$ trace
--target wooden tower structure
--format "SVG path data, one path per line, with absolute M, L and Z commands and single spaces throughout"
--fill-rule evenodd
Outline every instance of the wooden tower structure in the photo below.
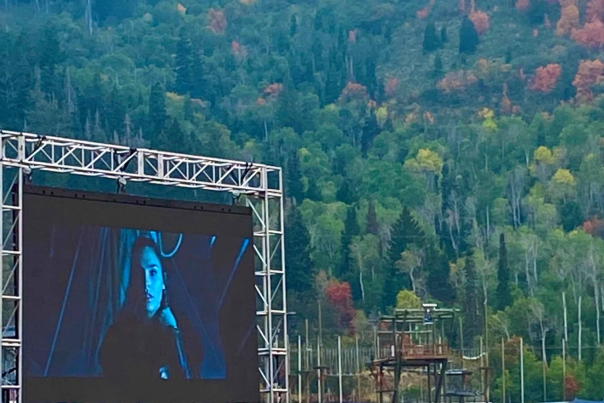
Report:
M 375 381 L 377 399 L 378 403 L 384 403 L 388 401 L 395 403 L 400 402 L 400 383 L 403 372 L 419 372 L 426 375 L 428 387 L 426 399 L 427 403 L 439 403 L 444 393 L 447 366 L 451 351 L 448 343 L 453 329 L 455 315 L 458 310 L 438 308 L 436 304 L 424 304 L 421 309 L 396 309 L 393 315 L 384 315 L 379 319 L 376 344 L 377 350 L 376 357 L 369 365 Z

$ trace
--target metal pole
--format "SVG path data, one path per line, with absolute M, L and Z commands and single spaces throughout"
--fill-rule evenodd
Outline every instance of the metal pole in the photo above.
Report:
M 579 296 L 578 303 L 578 360 L 581 361 L 582 359 L 582 321 L 581 317 L 582 311 L 582 296 Z
M 459 318 L 460 338 L 460 359 L 461 361 L 460 366 L 462 370 L 464 367 L 464 345 L 463 326 L 463 322 L 461 317 Z
M 357 386 L 357 401 L 361 402 L 360 401 L 361 389 L 361 370 L 359 354 L 359 338 L 357 334 L 356 337 L 356 360 Z
M 568 341 L 568 330 L 567 313 L 566 294 L 565 292 L 562 293 L 563 301 L 563 307 L 564 327 L 564 340 Z
M 566 401 L 566 387 L 565 389 L 566 383 L 566 341 L 564 338 L 562 341 L 562 346 L 563 374 L 563 381 L 562 386 L 563 384 L 563 401 Z
M 320 340 L 318 340 L 317 343 L 317 364 L 318 386 L 318 403 L 322 403 L 323 399 L 322 392 L 322 384 L 321 357 L 321 349 Z
M 520 366 L 521 386 L 521 403 L 525 403 L 524 388 L 524 361 L 523 344 L 523 340 L 524 339 L 520 338 Z
M 501 349 L 502 369 L 502 402 L 505 403 L 506 399 L 506 389 L 505 368 L 505 345 L 504 338 L 502 338 L 501 341 Z
M 485 292 L 484 307 L 484 320 L 485 346 L 485 401 L 488 403 L 491 401 L 490 396 L 490 366 L 489 347 L 488 324 L 488 296 Z
M 305 321 L 305 360 L 306 370 L 310 370 L 310 352 L 311 350 L 309 338 L 309 323 L 307 318 Z
M 298 403 L 302 403 L 302 344 L 301 337 L 302 336 L 298 335 L 298 377 L 297 375 L 298 383 Z
M 483 338 L 481 335 L 479 339 L 480 345 L 479 343 L 480 349 L 480 359 L 481 371 L 480 384 L 483 395 L 483 397 L 486 397 L 485 382 L 485 371 L 484 367 L 485 367 L 484 363 L 483 348 Z M 490 402 L 485 402 L 488 403 Z
M 339 403 L 343 403 L 343 395 L 342 376 L 342 361 L 341 352 L 342 354 L 341 347 L 341 338 L 342 337 L 338 336 L 338 371 L 339 393 Z

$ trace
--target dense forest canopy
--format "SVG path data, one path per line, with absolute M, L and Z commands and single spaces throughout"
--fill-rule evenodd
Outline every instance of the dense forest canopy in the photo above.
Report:
M 463 310 L 465 341 L 476 339 L 487 325 L 492 339 L 516 343 L 518 335 L 532 348 L 528 378 L 541 383 L 539 359 L 549 364 L 549 371 L 560 371 L 561 337 L 568 337 L 568 351 L 575 361 L 568 364 L 569 382 L 550 384 L 551 396 L 580 388 L 583 397 L 599 399 L 604 355 L 600 350 L 604 282 L 604 0 L 158 0 L 3 0 L 0 13 L 0 127 L 109 142 L 265 162 L 284 166 L 287 196 L 286 243 L 290 309 L 316 326 L 318 300 L 324 301 L 323 324 L 326 334 L 361 334 L 377 314 L 422 300 L 458 307 Z M 545 399 L 538 384 L 526 399 Z M 568 329 L 562 320 L 563 293 L 567 300 Z M 518 388 L 509 392 L 518 401 Z

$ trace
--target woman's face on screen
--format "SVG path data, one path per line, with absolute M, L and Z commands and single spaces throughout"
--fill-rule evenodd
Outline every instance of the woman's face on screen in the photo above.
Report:
M 148 317 L 152 317 L 160 307 L 164 289 L 164 281 L 162 273 L 162 268 L 160 259 L 157 255 L 152 247 L 145 247 L 142 251 L 139 258 L 139 267 L 143 270 L 145 278 L 145 292 L 147 313 Z

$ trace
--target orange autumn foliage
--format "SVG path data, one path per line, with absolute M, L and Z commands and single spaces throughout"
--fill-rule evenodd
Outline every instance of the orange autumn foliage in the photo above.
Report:
M 573 0 L 559 0 L 562 7 L 561 11 L 561 15 L 560 19 L 557 24 L 556 33 L 560 36 L 569 34 L 573 28 L 579 28 L 579 8 Z
M 210 28 L 214 33 L 219 34 L 224 34 L 226 30 L 227 26 L 227 22 L 226 17 L 223 10 L 216 10 L 212 8 L 209 10 L 210 24 Z
M 398 78 L 394 77 L 388 80 L 385 87 L 385 92 L 388 97 L 392 97 L 396 96 L 400 86 L 400 82 Z
M 593 93 L 591 89 L 594 85 L 598 84 L 604 80 L 604 63 L 597 59 L 592 61 L 586 60 L 581 61 L 578 71 L 573 82 L 573 86 L 575 86 L 577 90 L 577 100 L 581 102 L 590 102 L 593 98 Z
M 588 48 L 595 49 L 601 49 L 604 45 L 604 23 L 598 19 L 591 22 L 586 23 L 582 29 L 576 29 L 572 31 L 571 37 L 578 43 Z
M 586 22 L 603 21 L 604 15 L 604 0 L 590 0 L 586 6 Z
M 469 18 L 474 24 L 476 31 L 481 35 L 485 33 L 489 29 L 490 25 L 490 17 L 486 12 L 482 11 L 474 11 L 470 13 Z
M 516 10 L 520 12 L 526 12 L 530 6 L 531 5 L 530 0 L 517 0 L 516 4 L 515 5 Z
M 507 114 L 505 115 L 512 113 L 512 107 L 513 107 L 511 99 L 509 98 L 508 91 L 509 91 L 508 86 L 505 82 L 503 85 L 503 95 L 501 105 L 501 110 L 502 114 Z
M 428 17 L 430 15 L 431 9 L 430 7 L 424 7 L 424 8 L 418 11 L 417 14 L 417 18 L 420 19 L 424 19 Z
M 270 97 L 270 96 L 274 97 L 279 95 L 283 89 L 283 85 L 280 83 L 273 83 L 266 87 L 265 91 L 264 89 L 264 94 Z
M 361 84 L 356 83 L 352 82 L 348 82 L 346 86 L 343 90 L 339 98 L 339 102 L 343 103 L 352 101 L 357 100 L 365 100 L 369 98 L 367 88 Z
M 428 17 L 430 15 L 432 7 L 434 6 L 435 2 L 435 0 L 430 0 L 429 4 L 425 7 L 417 12 L 417 17 L 420 19 L 424 19 Z
M 356 43 L 357 39 L 357 31 L 355 30 L 350 30 L 348 36 L 348 42 L 353 44 Z
M 437 87 L 442 90 L 446 92 L 450 92 L 456 90 L 463 90 L 468 87 L 478 82 L 477 78 L 472 72 L 466 71 L 459 71 L 455 72 L 451 72 L 447 73 L 443 79 L 438 83 Z
M 543 66 L 536 69 L 535 76 L 533 84 L 530 88 L 531 90 L 539 92 L 548 93 L 552 91 L 556 86 L 561 75 L 562 71 L 562 67 L 558 64 L 549 64 L 543 68 Z

